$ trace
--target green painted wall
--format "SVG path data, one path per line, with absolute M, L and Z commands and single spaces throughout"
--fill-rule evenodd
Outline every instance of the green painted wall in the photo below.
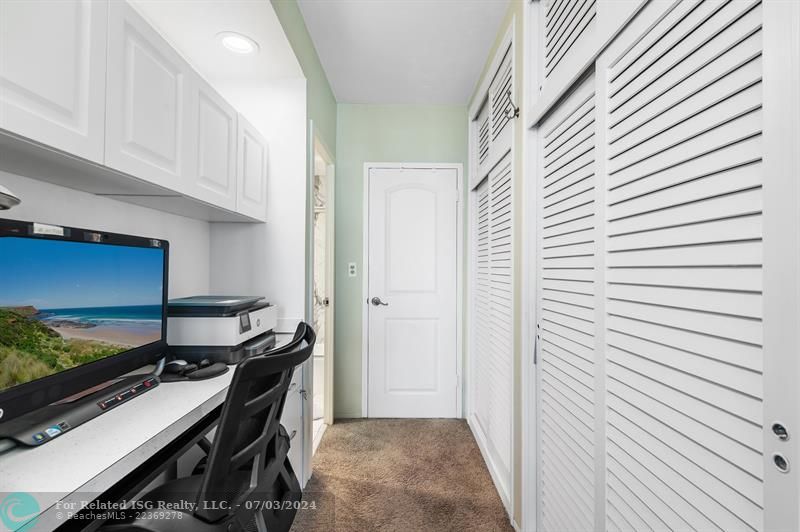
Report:
M 465 106 L 368 105 L 356 104 L 340 104 L 338 108 L 335 201 L 336 216 L 335 239 L 335 300 L 336 308 L 335 323 L 334 400 L 335 416 L 340 418 L 361 417 L 361 371 L 363 290 L 363 175 L 365 162 L 418 162 L 463 163 L 466 176 L 467 152 L 467 111 Z M 358 273 L 357 277 L 347 277 L 347 265 L 350 261 L 357 263 Z
M 333 157 L 336 151 L 337 119 L 337 103 L 298 6 L 296 0 L 271 0 L 274 9 L 289 41 L 307 80 L 307 108 L 308 118 L 313 121 L 315 130 Z

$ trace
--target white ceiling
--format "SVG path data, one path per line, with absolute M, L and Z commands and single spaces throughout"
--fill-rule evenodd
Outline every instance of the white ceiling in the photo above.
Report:
M 341 103 L 400 104 L 467 104 L 481 72 L 510 0 L 297 0 L 337 101 Z
M 229 0 L 223 1 L 173 0 L 130 0 L 136 9 L 169 40 L 206 79 L 219 90 L 221 86 L 238 85 L 242 87 L 257 87 L 276 79 L 304 77 L 302 71 L 269 0 Z M 221 45 L 216 36 L 221 31 L 235 31 L 253 39 L 261 46 L 257 53 L 250 55 L 232 53 Z
M 289 113 L 294 112 L 289 104 L 297 92 L 294 83 L 304 81 L 303 72 L 269 0 L 228 0 L 224 1 L 186 0 L 131 0 L 134 6 L 235 109 L 244 116 L 267 138 L 276 121 L 275 106 Z M 234 31 L 245 35 L 259 43 L 258 53 L 247 55 L 236 54 L 224 48 L 216 35 L 222 31 Z

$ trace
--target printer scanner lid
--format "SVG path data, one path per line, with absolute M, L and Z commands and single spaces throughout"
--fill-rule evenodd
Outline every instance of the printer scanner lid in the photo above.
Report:
M 269 302 L 264 301 L 264 296 L 194 296 L 168 300 L 168 316 L 173 317 L 222 317 L 235 315 L 243 311 L 250 311 L 269 306 Z

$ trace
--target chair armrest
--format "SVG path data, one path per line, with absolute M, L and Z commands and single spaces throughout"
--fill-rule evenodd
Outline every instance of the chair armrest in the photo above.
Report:
M 208 438 L 209 437 L 203 437 L 203 438 L 197 441 L 197 444 L 206 455 L 209 455 L 211 449 L 212 443 Z

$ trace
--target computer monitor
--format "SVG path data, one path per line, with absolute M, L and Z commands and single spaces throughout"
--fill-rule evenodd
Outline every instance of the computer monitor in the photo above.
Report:
M 0 219 L 0 414 L 0 424 L 157 361 L 166 351 L 168 243 L 162 240 Z

